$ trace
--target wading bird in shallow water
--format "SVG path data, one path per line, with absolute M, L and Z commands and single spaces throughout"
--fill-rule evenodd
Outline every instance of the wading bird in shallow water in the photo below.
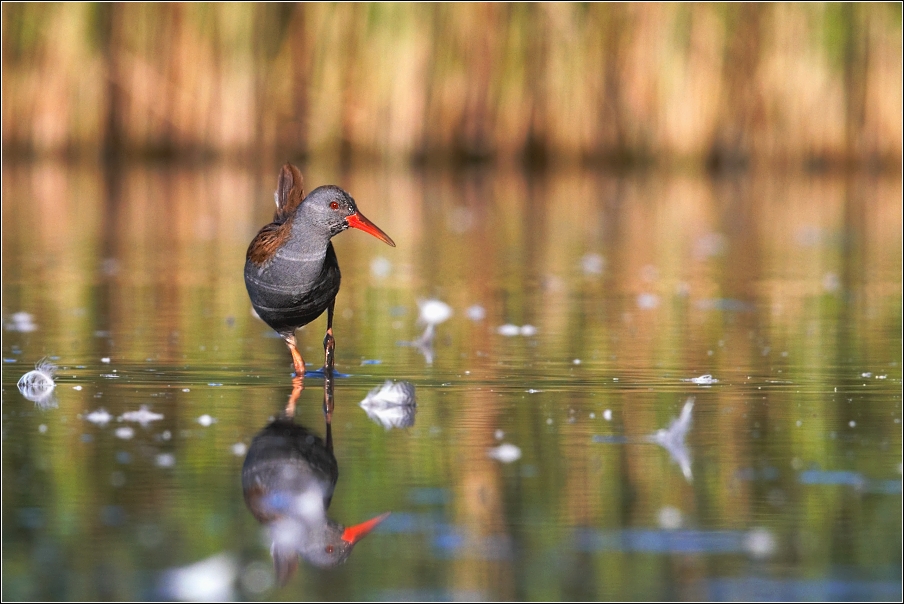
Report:
M 308 196 L 304 196 L 302 175 L 296 167 L 288 163 L 282 166 L 275 195 L 276 211 L 273 222 L 263 227 L 249 245 L 244 271 L 245 284 L 253 307 L 257 314 L 284 339 L 292 355 L 296 376 L 303 377 L 305 370 L 304 360 L 298 349 L 295 330 L 318 318 L 324 311 L 328 311 L 327 330 L 324 340 L 325 368 L 332 368 L 335 343 L 332 331 L 332 323 L 335 301 L 340 285 L 339 265 L 330 238 L 349 228 L 356 228 L 372 235 L 395 248 L 393 240 L 359 212 L 353 198 L 341 188 L 330 185 L 316 188 Z

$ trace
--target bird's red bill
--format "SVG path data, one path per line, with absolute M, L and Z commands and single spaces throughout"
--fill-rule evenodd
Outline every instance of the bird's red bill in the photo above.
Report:
M 359 211 L 347 216 L 346 220 L 349 226 L 363 231 L 372 235 L 393 247 L 395 247 L 393 240 L 362 214 Z
M 357 525 L 352 526 L 345 529 L 342 535 L 343 540 L 353 545 L 370 533 L 374 528 L 389 516 L 391 512 L 387 512 L 379 516 Z

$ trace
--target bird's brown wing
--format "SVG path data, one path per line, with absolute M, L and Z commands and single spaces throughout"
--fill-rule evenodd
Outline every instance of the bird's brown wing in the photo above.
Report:
M 255 237 L 250 244 L 247 251 L 246 258 L 256 265 L 261 266 L 270 260 L 276 253 L 279 248 L 287 241 L 291 234 L 292 215 L 291 215 L 283 222 L 273 222 L 263 227 Z
M 274 223 L 283 223 L 289 219 L 304 199 L 303 177 L 297 167 L 287 162 L 282 168 L 280 172 L 277 189 L 275 193 L 276 203 L 277 208 L 274 218 Z
M 287 240 L 291 233 L 291 224 L 295 211 L 304 199 L 303 177 L 297 167 L 287 162 L 281 169 L 275 194 L 276 210 L 273 222 L 263 227 L 251 242 L 247 251 L 246 258 L 258 266 L 265 264 Z

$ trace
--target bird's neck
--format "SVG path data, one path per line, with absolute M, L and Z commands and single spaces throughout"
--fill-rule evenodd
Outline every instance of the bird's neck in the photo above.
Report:
M 305 221 L 303 216 L 297 216 L 293 222 L 292 229 L 286 248 L 298 260 L 321 263 L 326 255 L 331 236 L 330 232 L 317 228 L 313 228 Z

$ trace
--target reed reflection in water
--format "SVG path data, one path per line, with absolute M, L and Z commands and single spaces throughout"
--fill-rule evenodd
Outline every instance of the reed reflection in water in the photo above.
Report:
M 860 176 L 841 179 L 758 173 L 715 181 L 686 174 L 641 173 L 620 177 L 578 170 L 529 176 L 516 172 L 415 173 L 387 170 L 336 172 L 330 166 L 304 165 L 306 183 L 341 185 L 382 221 L 398 245 L 390 258 L 372 238 L 340 237 L 334 242 L 344 273 L 335 329 L 338 377 L 331 431 L 342 479 L 336 483 L 329 518 L 355 521 L 394 511 L 345 564 L 325 572 L 308 563 L 278 592 L 266 543 L 236 488 L 244 456 L 289 389 L 291 369 L 283 343 L 251 313 L 241 276 L 247 242 L 270 217 L 274 169 L 125 167 L 119 174 L 49 163 L 3 166 L 3 326 L 3 455 L 4 597 L 8 599 L 150 599 L 156 595 L 146 578 L 206 561 L 224 570 L 234 596 L 251 598 L 738 599 L 742 597 L 888 599 L 900 597 L 901 181 Z M 415 384 L 418 417 L 413 426 L 386 431 L 357 405 L 388 379 Z M 648 437 L 669 425 L 693 395 L 693 423 L 685 438 L 692 478 Z M 19 394 L 16 381 L 46 355 L 57 367 L 54 408 L 43 410 Z M 432 363 L 411 343 L 422 336 L 418 299 L 448 303 L 453 313 L 430 332 Z M 297 425 L 314 426 L 323 419 L 316 378 L 298 400 Z M 298 333 L 306 354 L 320 354 L 324 318 Z M 123 419 L 143 406 L 163 418 L 141 425 Z M 506 464 L 487 452 L 512 444 L 522 455 Z M 111 419 L 101 425 L 86 419 L 102 407 Z M 16 329 L 18 312 L 27 312 L 33 329 Z

